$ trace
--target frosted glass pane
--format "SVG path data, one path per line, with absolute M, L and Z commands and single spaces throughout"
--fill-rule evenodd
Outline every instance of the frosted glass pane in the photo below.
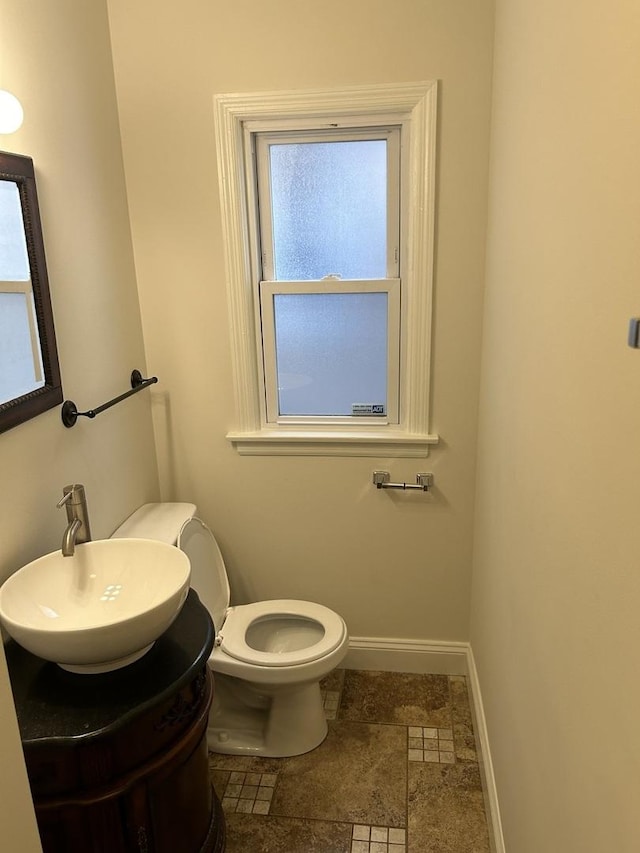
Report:
M 373 279 L 386 277 L 387 229 L 387 144 L 385 140 L 362 140 L 358 141 L 275 144 L 270 145 L 270 157 L 275 280 L 313 280 L 337 273 L 344 279 Z
M 32 345 L 28 312 L 33 310 L 33 300 L 31 294 L 13 293 L 0 293 L 0 403 L 6 402 L 36 389 L 44 384 L 44 380 L 36 378 L 36 367 Z
M 9 181 L 0 181 L 0 280 L 9 281 L 23 281 L 30 279 L 30 273 L 20 197 L 16 183 Z
M 383 406 L 382 414 L 387 410 L 387 292 L 368 292 L 361 293 L 274 294 L 274 308 L 279 414 L 307 416 L 351 416 L 354 404 Z

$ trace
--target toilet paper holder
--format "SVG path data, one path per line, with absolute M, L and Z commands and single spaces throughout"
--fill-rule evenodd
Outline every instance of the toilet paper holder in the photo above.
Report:
M 418 490 L 428 492 L 433 485 L 434 478 L 432 473 L 416 473 L 416 484 L 390 482 L 391 477 L 389 471 L 374 471 L 372 483 L 379 489 L 387 489 Z

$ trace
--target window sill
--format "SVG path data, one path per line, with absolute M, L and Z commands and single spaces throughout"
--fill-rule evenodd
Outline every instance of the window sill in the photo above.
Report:
M 397 431 L 337 431 L 325 432 L 306 430 L 280 430 L 262 430 L 254 432 L 229 432 L 226 437 L 233 445 L 240 455 L 278 455 L 380 457 L 394 458 L 403 457 L 412 458 L 427 457 L 430 445 L 436 445 L 439 441 L 438 434 L 413 434 Z

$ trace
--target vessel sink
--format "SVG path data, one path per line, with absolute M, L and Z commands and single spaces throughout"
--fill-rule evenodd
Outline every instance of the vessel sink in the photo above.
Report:
M 142 539 L 108 539 L 76 545 L 74 555 L 65 557 L 58 551 L 39 558 L 15 572 L 0 588 L 0 620 L 9 634 L 25 649 L 70 671 L 90 674 L 115 670 L 134 662 L 150 650 L 154 642 L 171 624 L 184 604 L 189 590 L 190 562 L 186 554 L 176 547 L 160 542 Z

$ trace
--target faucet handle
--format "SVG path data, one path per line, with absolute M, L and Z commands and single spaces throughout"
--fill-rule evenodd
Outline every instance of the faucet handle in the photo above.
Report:
M 68 503 L 75 504 L 79 501 L 81 502 L 84 498 L 84 486 L 80 484 L 72 484 L 64 486 L 63 491 L 63 496 L 56 504 L 57 508 L 61 508 Z
M 64 493 L 63 497 L 57 502 L 56 507 L 61 508 L 72 498 L 73 494 L 73 490 L 72 489 L 65 493 Z

